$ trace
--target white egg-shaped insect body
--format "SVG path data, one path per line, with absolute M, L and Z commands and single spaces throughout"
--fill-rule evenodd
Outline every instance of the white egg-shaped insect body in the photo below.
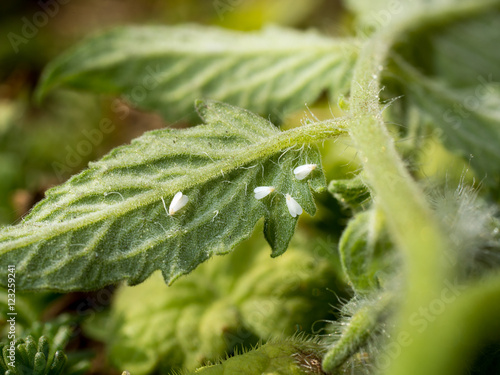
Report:
M 173 215 L 181 209 L 187 204 L 188 200 L 188 196 L 182 194 L 184 193 L 181 192 L 177 192 L 173 198 L 170 204 L 168 213 L 171 217 Z
M 259 200 L 265 197 L 275 191 L 275 188 L 272 186 L 259 186 L 254 189 L 254 193 L 255 199 L 257 199 Z
M 298 202 L 292 197 L 291 198 L 290 194 L 286 194 L 285 197 L 286 198 L 286 202 L 289 212 L 292 217 L 295 217 L 299 215 L 303 212 L 302 208 Z
M 317 168 L 317 164 L 304 164 L 295 168 L 293 172 L 298 180 L 302 180 L 308 176 L 311 172 Z

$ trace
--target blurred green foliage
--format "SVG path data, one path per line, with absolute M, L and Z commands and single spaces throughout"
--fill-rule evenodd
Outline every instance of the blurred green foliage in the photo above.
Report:
M 196 271 L 180 279 L 169 288 L 158 272 L 138 286 L 121 288 L 117 291 L 110 316 L 87 323 L 86 331 L 107 342 L 110 352 L 110 360 L 117 366 L 138 375 L 150 373 L 155 367 L 159 367 L 162 373 L 185 368 L 193 370 L 207 362 L 216 360 L 243 348 L 248 349 L 260 340 L 291 336 L 296 333 L 309 334 L 321 329 L 325 324 L 323 319 L 334 318 L 330 303 L 332 298 L 345 296 L 345 284 L 338 277 L 338 266 L 334 243 L 324 243 L 304 238 L 295 238 L 287 252 L 279 258 L 271 259 L 264 239 L 258 234 L 228 255 L 214 258 L 198 267 Z M 101 337 L 98 332 L 110 332 Z

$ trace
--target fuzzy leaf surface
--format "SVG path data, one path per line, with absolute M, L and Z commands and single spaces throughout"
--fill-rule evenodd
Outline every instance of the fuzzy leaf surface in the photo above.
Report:
M 38 89 L 39 97 L 57 86 L 120 95 L 139 108 L 159 112 L 166 120 L 177 121 L 184 117 L 193 118 L 192 102 L 198 98 L 209 98 L 240 106 L 259 113 L 279 118 L 283 113 L 301 108 L 306 103 L 314 102 L 325 89 L 332 95 L 347 91 L 350 83 L 351 70 L 357 55 L 358 43 L 353 39 L 333 39 L 311 32 L 300 32 L 271 26 L 259 32 L 245 33 L 195 25 L 126 27 L 113 30 L 86 40 L 60 56 L 47 66 Z
M 257 221 L 265 215 L 265 232 L 275 257 L 285 251 L 292 236 L 297 219 L 290 217 L 283 194 L 290 193 L 309 214 L 315 214 L 315 205 L 310 188 L 319 191 L 326 187 L 318 149 L 299 144 L 302 135 L 293 137 L 291 131 L 282 132 L 269 122 L 245 110 L 222 103 L 199 101 L 196 108 L 206 124 L 184 130 L 164 129 L 147 133 L 128 145 L 116 148 L 101 160 L 90 164 L 88 169 L 61 185 L 47 191 L 46 196 L 19 225 L 1 228 L 0 233 L 0 263 L 16 265 L 16 287 L 20 289 L 91 290 L 122 280 L 135 285 L 160 268 L 167 283 L 188 272 L 213 255 L 227 253 L 237 244 L 250 235 Z M 189 203 L 173 216 L 167 216 L 166 207 L 179 190 L 189 197 Z M 293 176 L 293 168 L 308 162 L 318 164 L 319 168 L 306 180 L 298 181 Z M 254 199 L 253 190 L 256 186 L 275 186 L 276 192 L 261 200 Z M 2 272 L 3 280 L 7 280 L 5 268 Z
M 256 349 L 230 358 L 217 365 L 204 367 L 191 374 L 210 375 L 229 375 L 233 374 L 248 375 L 259 375 L 263 374 L 282 375 L 298 375 L 319 374 L 323 373 L 321 367 L 321 351 L 318 345 L 312 342 L 304 342 L 294 339 L 287 341 L 272 341 Z
M 181 368 L 194 369 L 209 361 L 213 362 L 229 353 L 253 346 L 259 341 L 299 332 L 308 333 L 321 326 L 318 321 L 330 316 L 331 289 L 340 292 L 343 285 L 339 282 L 332 263 L 333 253 L 319 253 L 312 238 L 295 237 L 285 255 L 270 260 L 263 237 L 254 235 L 252 239 L 224 257 L 219 257 L 203 264 L 193 273 L 180 279 L 172 287 L 167 287 L 158 273 L 154 273 L 146 282 L 134 287 L 121 287 L 115 295 L 110 317 L 113 330 L 105 339 L 109 346 L 110 359 L 116 368 L 125 368 L 133 374 L 140 375 L 151 373 L 170 373 Z
M 341 204 L 354 210 L 357 210 L 370 200 L 370 194 L 368 188 L 359 175 L 351 179 L 331 180 L 328 186 L 328 190 Z

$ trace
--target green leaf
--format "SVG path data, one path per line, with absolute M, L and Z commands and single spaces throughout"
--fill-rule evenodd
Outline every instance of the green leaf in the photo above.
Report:
M 478 14 L 465 20 L 457 20 L 445 25 L 438 25 L 422 29 L 409 35 L 410 43 L 397 47 L 393 62 L 391 79 L 398 78 L 400 86 L 390 95 L 403 95 L 404 99 L 406 114 L 417 108 L 422 123 L 431 125 L 437 132 L 446 147 L 470 162 L 478 177 L 490 186 L 498 187 L 500 183 L 500 114 L 498 107 L 500 100 L 500 52 L 498 48 L 500 37 L 496 31 L 500 25 L 500 11 L 497 6 L 486 13 Z M 405 121 L 401 117 L 395 121 Z
M 356 211 L 370 200 L 370 193 L 362 178 L 358 174 L 356 177 L 349 179 L 335 180 L 331 180 L 328 186 L 328 191 L 338 200 L 344 205 Z
M 47 66 L 38 88 L 39 98 L 54 87 L 64 87 L 89 90 L 99 93 L 122 95 L 135 106 L 160 113 L 166 119 L 176 121 L 185 116 L 193 118 L 192 102 L 198 98 L 209 98 L 223 101 L 278 118 L 287 112 L 300 108 L 306 103 L 314 102 L 324 90 L 328 90 L 332 96 L 348 90 L 352 69 L 359 44 L 353 39 L 332 39 L 313 32 L 300 32 L 282 28 L 270 27 L 258 32 L 245 33 L 195 25 L 173 26 L 123 27 L 88 39 L 62 55 Z
M 389 238 L 385 228 L 385 221 L 382 213 L 379 210 L 373 209 L 358 214 L 351 220 L 342 235 L 339 244 L 339 249 L 341 257 L 342 267 L 348 279 L 349 283 L 357 293 L 361 294 L 368 293 L 372 291 L 385 281 L 386 274 L 389 274 L 394 261 L 394 256 Z
M 27 331 L 31 334 L 21 338 L 16 338 L 15 345 L 15 364 L 14 368 L 7 366 L 12 361 L 7 358 L 8 353 L 7 350 L 10 346 L 10 341 L 0 343 L 0 353 L 4 354 L 0 358 L 0 373 L 7 373 L 5 369 L 9 368 L 9 374 L 16 375 L 30 374 L 37 375 L 47 374 L 58 375 L 63 373 L 69 375 L 73 374 L 78 375 L 77 369 L 90 369 L 89 353 L 82 352 L 71 364 L 66 361 L 67 357 L 63 350 L 66 346 L 70 338 L 71 333 L 71 329 L 69 325 L 74 323 L 69 316 L 63 314 L 56 319 L 50 322 L 41 324 L 37 322 Z M 63 335 L 65 339 L 62 340 Z
M 0 232 L 1 263 L 16 265 L 16 288 L 21 289 L 91 290 L 122 280 L 134 285 L 141 282 L 157 269 L 161 270 L 166 281 L 171 282 L 213 255 L 227 253 L 237 244 L 249 236 L 258 220 L 265 215 L 266 227 L 284 233 L 271 240 L 272 256 L 282 255 L 288 245 L 297 219 L 290 215 L 283 195 L 289 192 L 311 216 L 316 212 L 311 190 L 320 191 L 326 187 L 319 152 L 306 144 L 318 139 L 311 125 L 281 132 L 270 123 L 247 111 L 221 103 L 199 101 L 196 106 L 206 125 L 183 130 L 165 129 L 147 133 L 126 146 L 116 148 L 99 162 L 91 163 L 89 169 L 72 178 L 64 184 L 47 191 L 45 199 L 36 206 L 20 225 L 2 228 Z M 172 216 L 167 215 L 167 206 L 179 190 L 189 197 L 188 205 Z M 319 167 L 305 180 L 298 181 L 293 174 L 294 167 L 307 163 L 316 163 Z M 277 190 L 260 201 L 254 198 L 253 189 L 258 186 L 274 186 Z M 7 280 L 4 267 L 1 271 L 3 283 Z
M 46 358 L 43 353 L 39 352 L 38 351 L 34 357 L 34 361 L 33 372 L 36 375 L 41 374 L 39 375 L 43 374 L 47 364 L 46 362 Z
M 498 0 L 422 0 L 403 1 L 385 0 L 345 0 L 346 7 L 357 16 L 357 21 L 364 31 L 387 27 L 389 24 L 403 21 L 406 23 L 413 18 L 416 21 L 417 27 L 424 25 L 430 20 L 432 20 L 432 14 L 445 14 L 446 18 L 450 19 L 454 17 L 453 11 L 459 8 L 468 9 L 470 14 L 484 7 L 498 4 Z M 438 17 L 439 21 L 443 22 L 443 18 Z M 459 17 L 461 12 L 456 12 Z M 420 40 L 415 44 L 421 44 Z
M 405 86 L 407 91 L 408 100 L 419 108 L 424 119 L 439 132 L 440 138 L 446 147 L 468 160 L 480 179 L 490 186 L 499 186 L 500 182 L 500 131 L 500 112 L 497 107 L 500 102 L 500 85 L 494 82 L 479 81 L 476 87 L 458 89 L 446 82 L 440 81 L 427 77 L 406 65 L 404 69 L 407 73 Z
M 304 333 L 311 333 L 313 323 L 317 329 L 322 327 L 318 322 L 330 317 L 331 290 L 339 294 L 340 286 L 332 263 L 333 253 L 319 253 L 318 243 L 298 237 L 301 241 L 294 240 L 288 252 L 277 259 L 270 259 L 263 238 L 256 238 L 240 247 L 228 256 L 217 258 L 203 264 L 196 271 L 167 288 L 158 272 L 139 286 L 121 288 L 117 291 L 111 311 L 112 333 L 107 338 L 110 349 L 110 359 L 118 369 L 126 369 L 133 374 L 142 375 L 156 370 L 165 373 L 183 368 L 193 369 L 209 361 L 214 361 L 238 349 L 255 345 L 257 341 L 294 334 L 297 330 Z
M 477 88 L 483 91 L 482 86 L 500 82 L 500 51 L 497 47 L 500 43 L 500 35 L 497 31 L 500 26 L 500 2 L 496 0 L 497 6 L 492 8 L 487 11 L 464 20 L 457 21 L 445 26 L 426 29 L 417 36 L 421 43 L 414 43 L 412 47 L 420 53 L 424 49 L 431 53 L 432 58 L 422 66 L 427 74 L 440 77 L 440 82 L 444 81 L 456 88 L 470 89 Z

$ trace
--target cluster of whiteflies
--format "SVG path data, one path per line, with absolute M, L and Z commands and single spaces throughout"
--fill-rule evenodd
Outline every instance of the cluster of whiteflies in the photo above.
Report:
M 288 193 L 286 193 L 285 196 L 288 209 L 291 216 L 295 217 L 299 215 L 303 212 L 302 208 L 298 202 Z M 317 168 L 317 164 L 306 164 L 298 167 L 293 170 L 294 174 L 297 179 L 301 180 L 307 177 L 313 170 Z M 271 186 L 259 186 L 254 189 L 255 198 L 260 200 L 261 199 L 276 191 L 275 187 Z
M 286 202 L 289 211 L 292 217 L 295 217 L 299 215 L 303 212 L 302 208 L 298 202 L 289 194 L 285 194 Z M 262 199 L 276 190 L 274 186 L 259 186 L 254 189 L 255 197 L 257 199 Z
M 168 211 L 168 215 L 172 216 L 186 205 L 188 201 L 188 197 L 181 192 L 177 192 L 171 202 Z M 290 214 L 293 218 L 303 213 L 303 211 L 300 205 L 289 193 L 285 194 L 286 202 Z M 305 164 L 294 169 L 294 175 L 298 180 L 302 180 L 308 176 L 311 172 L 317 168 L 317 164 Z M 271 186 L 259 186 L 254 189 L 255 198 L 259 200 L 276 191 L 275 187 Z

